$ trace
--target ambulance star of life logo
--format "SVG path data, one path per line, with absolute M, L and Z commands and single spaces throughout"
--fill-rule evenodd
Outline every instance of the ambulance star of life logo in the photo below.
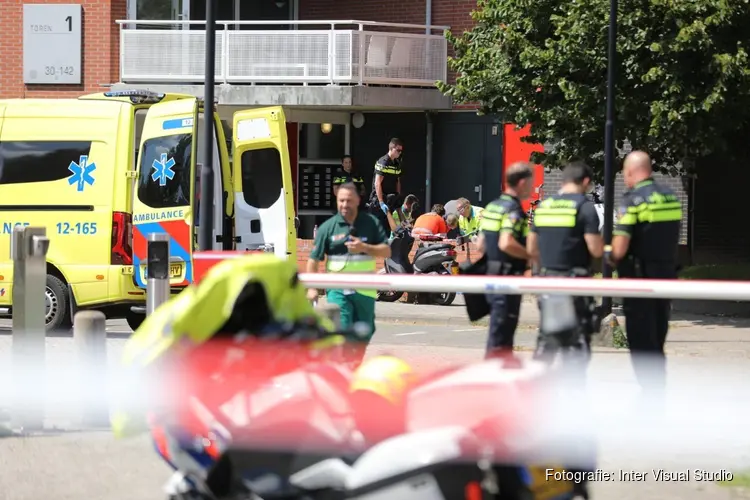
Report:
M 173 168 L 175 166 L 175 162 L 173 158 L 167 158 L 167 154 L 162 153 L 159 160 L 155 159 L 152 164 L 154 171 L 151 177 L 154 182 L 159 182 L 159 186 L 166 186 L 167 179 L 172 180 L 175 175 Z
M 84 189 L 86 184 L 93 186 L 95 182 L 95 179 L 92 174 L 97 169 L 95 162 L 88 164 L 88 156 L 84 155 L 79 157 L 79 162 L 72 161 L 67 169 L 73 174 L 68 179 L 69 185 L 76 185 L 77 192 L 82 192 Z

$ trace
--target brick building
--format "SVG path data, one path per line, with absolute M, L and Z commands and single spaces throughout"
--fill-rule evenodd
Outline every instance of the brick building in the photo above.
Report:
M 371 163 L 385 152 L 390 136 L 402 137 L 406 144 L 404 188 L 428 204 L 464 196 L 483 206 L 500 193 L 503 165 L 526 158 L 533 148 L 520 142 L 521 133 L 488 117 L 478 117 L 468 106 L 456 107 L 435 88 L 434 80 L 450 79 L 447 69 L 448 46 L 441 32 L 447 27 L 457 33 L 470 27 L 475 0 L 244 0 L 218 0 L 216 60 L 216 96 L 225 127 L 231 127 L 230 113 L 247 107 L 276 104 L 284 105 L 288 119 L 302 237 L 309 237 L 313 227 L 332 210 L 331 200 L 319 193 L 312 199 L 303 199 L 309 172 L 337 167 L 342 154 L 350 153 L 369 183 Z M 203 93 L 205 0 L 80 0 L 83 12 L 81 85 L 25 85 L 23 75 L 23 3 L 71 3 L 67 0 L 5 0 L 0 18 L 0 49 L 4 63 L 0 78 L 0 98 L 73 96 L 110 89 L 143 88 L 163 92 Z M 716 223 L 702 220 L 698 211 L 689 224 L 686 216 L 682 240 L 695 260 L 744 259 L 745 240 L 728 247 L 725 233 L 718 238 Z M 704 181 L 695 182 L 694 204 L 687 203 L 692 185 L 678 178 L 666 180 L 681 194 L 686 214 L 710 200 L 714 188 Z M 556 191 L 560 175 L 537 167 L 536 181 L 548 193 Z

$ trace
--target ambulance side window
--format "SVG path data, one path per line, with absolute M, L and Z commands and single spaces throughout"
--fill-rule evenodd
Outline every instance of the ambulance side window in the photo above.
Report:
M 9 184 L 47 182 L 57 181 L 71 177 L 73 173 L 69 168 L 72 163 L 79 164 L 87 159 L 91 146 L 91 141 L 7 141 L 0 143 L 0 184 Z
M 283 185 L 281 159 L 279 151 L 274 148 L 258 149 L 242 153 L 241 162 L 242 188 L 244 201 L 249 205 L 257 208 L 266 209 L 273 205 L 280 198 Z
M 191 165 L 191 150 L 192 134 L 177 134 L 147 140 L 144 144 L 142 156 L 139 160 L 139 180 L 137 190 L 138 198 L 145 204 L 153 208 L 166 208 L 190 205 Z

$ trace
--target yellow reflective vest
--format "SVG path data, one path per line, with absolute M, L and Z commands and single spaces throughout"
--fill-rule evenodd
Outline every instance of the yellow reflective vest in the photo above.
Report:
M 274 318 L 281 322 L 294 322 L 314 317 L 323 328 L 333 332 L 334 326 L 330 320 L 317 313 L 306 297 L 305 288 L 296 278 L 297 271 L 296 264 L 267 253 L 256 253 L 241 257 L 226 259 L 213 267 L 199 284 L 190 286 L 157 309 L 153 314 L 148 317 L 126 343 L 121 360 L 122 368 L 133 373 L 134 381 L 158 362 L 164 354 L 180 349 L 188 349 L 207 341 L 214 336 L 230 317 L 240 294 L 248 282 L 256 281 L 263 285 L 268 305 Z M 134 414 L 133 408 L 141 405 L 132 405 L 132 399 L 126 396 L 122 402 L 128 401 L 114 412 L 111 421 L 115 436 L 120 437 L 147 430 L 144 414 Z

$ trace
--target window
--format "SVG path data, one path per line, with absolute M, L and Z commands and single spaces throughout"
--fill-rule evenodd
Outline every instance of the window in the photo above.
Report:
M 242 154 L 241 161 L 242 188 L 244 201 L 249 205 L 258 208 L 267 209 L 279 199 L 283 185 L 281 159 L 279 151 L 273 148 L 247 151 Z
M 88 156 L 91 148 L 91 141 L 15 141 L 0 143 L 0 184 L 8 184 L 58 181 L 69 177 L 74 173 L 68 168 L 73 163 L 79 163 L 82 156 Z
M 166 208 L 190 205 L 192 134 L 180 134 L 149 139 L 144 144 L 139 171 L 138 198 L 147 205 L 153 208 Z

